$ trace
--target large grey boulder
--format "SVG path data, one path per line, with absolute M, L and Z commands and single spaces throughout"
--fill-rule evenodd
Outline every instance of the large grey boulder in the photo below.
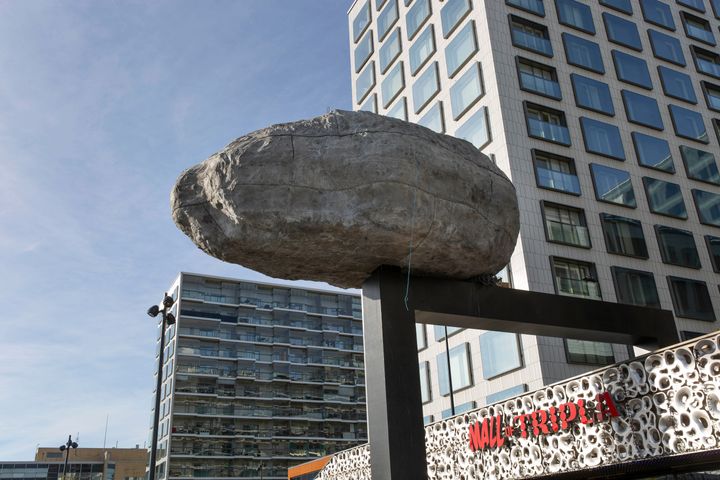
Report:
M 412 273 L 464 279 L 497 272 L 508 263 L 520 227 L 515 188 L 506 176 L 470 143 L 413 124 L 366 112 L 335 111 L 313 119 L 272 126 L 243 136 L 198 165 L 182 173 L 171 195 L 173 220 L 202 250 L 224 261 L 236 263 L 276 278 L 316 280 L 342 287 L 361 287 L 364 280 L 380 265 L 407 266 L 410 257 Z

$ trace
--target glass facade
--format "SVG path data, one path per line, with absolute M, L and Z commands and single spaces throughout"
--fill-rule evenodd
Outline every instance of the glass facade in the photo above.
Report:
M 720 227 L 720 194 L 709 192 L 697 189 L 692 189 L 692 193 L 700 223 L 716 227 Z
M 545 227 L 546 239 L 550 242 L 586 248 L 591 248 L 590 238 L 584 213 L 582 209 L 542 201 L 541 204 Z
M 600 51 L 599 44 L 568 33 L 563 33 L 562 36 L 567 63 L 601 74 L 605 73 L 604 65 Z
M 586 151 L 615 159 L 621 160 L 625 160 L 625 154 L 618 126 L 585 117 L 580 117 L 580 123 Z
M 565 117 L 563 112 L 539 105 L 525 102 L 525 110 L 526 122 L 529 136 L 555 143 L 566 145 L 570 145 L 570 136 Z
M 514 333 L 489 331 L 481 334 L 479 338 L 483 377 L 486 379 L 490 379 L 522 367 L 522 355 L 518 336 Z
M 579 363 L 595 365 L 607 365 L 613 363 L 615 360 L 611 345 L 607 343 L 595 342 L 578 340 L 566 339 L 565 342 L 567 361 L 573 363 Z
M 437 62 L 433 62 L 416 80 L 412 87 L 413 103 L 415 113 L 419 113 L 435 96 L 439 92 L 440 88 Z
M 479 62 L 471 66 L 464 74 L 460 76 L 450 89 L 451 104 L 453 119 L 458 120 L 466 112 L 483 96 L 484 92 L 481 68 Z
M 625 171 L 598 164 L 590 164 L 591 174 L 597 200 L 604 202 L 635 208 L 636 204 L 634 191 L 629 173 Z
M 551 257 L 551 266 L 555 283 L 556 293 L 561 295 L 581 297 L 600 300 L 602 298 L 594 264 L 586 262 L 562 258 Z
M 681 44 L 676 38 L 661 32 L 655 30 L 649 29 L 648 34 L 652 49 L 655 57 L 684 67 L 686 64 Z
M 692 232 L 666 226 L 656 225 L 655 228 L 656 235 L 663 262 L 668 264 L 687 267 L 697 269 L 701 268 L 700 260 L 693 236 Z
M 630 91 L 626 90 L 622 90 L 622 97 L 627 119 L 633 123 L 641 125 L 658 130 L 663 130 L 664 126 L 657 102 L 654 98 Z
M 481 149 L 491 141 L 491 133 L 488 118 L 487 107 L 482 107 L 465 121 L 456 131 L 455 136 L 471 142 L 476 148 Z
M 640 4 L 643 16 L 646 22 L 674 31 L 676 29 L 675 24 L 670 6 L 665 2 L 658 0 L 640 0 Z
M 406 16 L 407 34 L 409 40 L 412 40 L 413 38 L 428 19 L 429 19 L 432 12 L 431 7 L 430 0 L 416 0 L 412 7 L 408 11 Z
M 673 308 L 676 316 L 704 321 L 715 321 L 716 317 L 713 308 L 712 302 L 709 295 L 706 282 L 695 280 L 671 276 L 667 276 L 668 283 L 671 293 Z
M 403 62 L 398 62 L 390 71 L 386 76 L 382 83 L 381 88 L 383 107 L 389 106 L 392 102 L 400 93 L 403 89 L 405 85 L 403 66 Z
M 709 143 L 707 132 L 703 118 L 698 112 L 674 105 L 669 105 L 670 114 L 676 135 L 703 143 Z
M 659 65 L 658 71 L 663 89 L 666 96 L 686 101 L 693 104 L 697 103 L 697 98 L 690 78 L 687 74 Z
M 416 40 L 409 50 L 409 56 L 410 72 L 414 75 L 423 67 L 436 51 L 436 46 L 434 36 L 434 26 L 430 24 Z
M 637 27 L 634 22 L 625 19 L 615 15 L 605 12 L 602 15 L 605 28 L 608 39 L 612 42 L 638 51 L 642 51 L 642 44 Z
M 452 391 L 456 392 L 472 385 L 473 381 L 471 363 L 469 352 L 469 345 L 465 343 L 451 349 L 449 355 L 450 371 L 452 378 Z M 448 358 L 447 353 L 442 353 L 437 356 L 437 365 L 440 393 L 443 397 L 450 394 L 450 382 L 448 374 Z
M 533 157 L 535 173 L 537 185 L 541 188 L 567 193 L 574 195 L 580 195 L 581 191 L 579 182 L 573 159 L 537 150 L 533 150 Z
M 624 217 L 605 213 L 601 213 L 600 217 L 607 250 L 609 253 L 640 258 L 648 258 L 648 252 L 641 223 L 639 221 Z
M 385 73 L 392 64 L 395 59 L 398 58 L 402 50 L 400 34 L 400 29 L 398 28 L 386 39 L 379 51 L 379 63 L 381 72 Z
M 577 106 L 611 116 L 615 114 L 614 107 L 608 85 L 602 82 L 580 75 L 572 73 L 570 76 Z
M 516 57 L 520 89 L 551 98 L 558 99 L 562 98 L 561 90 L 555 68 L 521 57 Z
M 417 121 L 418 125 L 424 126 L 433 130 L 439 133 L 445 133 L 445 125 L 443 111 L 443 102 L 438 102 L 433 106 Z
M 678 184 L 664 181 L 649 177 L 643 177 L 643 182 L 648 203 L 651 211 L 658 214 L 683 219 L 687 219 L 687 213 L 681 190 Z
M 559 22 L 564 25 L 595 35 L 595 28 L 591 11 L 588 5 L 579 2 L 575 0 L 555 0 L 557 13 Z
M 452 78 L 469 60 L 473 54 L 477 52 L 478 48 L 475 30 L 475 22 L 469 21 L 454 37 L 445 50 L 445 54 L 448 77 Z
M 648 135 L 638 132 L 632 132 L 632 137 L 636 155 L 639 165 L 650 168 L 671 173 L 675 172 L 673 160 L 669 145 L 666 140 Z
M 687 176 L 692 179 L 716 185 L 720 185 L 720 173 L 716 164 L 714 155 L 710 152 L 687 146 L 681 145 L 680 148 L 681 155 Z
M 470 0 L 447 0 L 441 10 L 441 21 L 444 39 L 450 36 L 450 35 L 460 23 L 470 12 L 472 8 Z
M 617 50 L 612 50 L 612 56 L 617 78 L 623 82 L 638 86 L 645 89 L 651 90 L 653 86 L 647 64 L 643 59 L 637 57 Z
M 611 268 L 617 299 L 619 303 L 629 304 L 646 307 L 661 308 L 653 273 L 649 272 L 641 271 L 614 266 Z

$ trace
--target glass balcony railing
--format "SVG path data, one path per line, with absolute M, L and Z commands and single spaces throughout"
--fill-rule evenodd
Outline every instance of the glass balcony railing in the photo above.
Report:
M 532 34 L 518 28 L 512 28 L 512 38 L 514 43 L 518 46 L 540 53 L 551 56 L 553 52 L 550 40 L 544 37 L 534 34 Z
M 686 22 L 685 26 L 687 30 L 687 35 L 692 38 L 705 42 L 715 45 L 715 39 L 712 31 L 706 29 L 698 25 Z
M 579 194 L 580 192 L 580 187 L 577 175 L 544 168 L 538 166 L 537 171 L 539 184 L 544 187 Z
M 523 88 L 545 95 L 552 97 L 559 98 L 561 97 L 561 90 L 558 82 L 533 75 L 525 72 L 520 72 L 520 78 Z
M 707 58 L 697 57 L 697 66 L 700 71 L 709 75 L 720 78 L 720 61 L 712 60 Z
M 550 239 L 553 241 L 585 247 L 590 246 L 589 233 L 587 227 L 579 225 L 572 225 L 551 220 L 547 220 L 548 232 Z
M 528 122 L 530 131 L 530 135 L 536 137 L 555 142 L 565 144 L 570 144 L 570 135 L 567 126 L 551 123 L 534 118 L 529 117 Z

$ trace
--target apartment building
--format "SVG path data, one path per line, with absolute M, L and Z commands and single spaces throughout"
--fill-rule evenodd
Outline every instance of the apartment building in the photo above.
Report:
M 158 443 L 157 478 L 178 480 L 199 477 L 207 478 L 286 479 L 288 467 L 367 442 L 361 309 L 360 296 L 328 291 L 307 289 L 187 273 L 181 273 L 167 291 L 176 299 L 171 311 L 178 321 L 166 329 Z
M 720 306 L 720 179 L 716 159 L 720 126 L 720 53 L 716 39 L 720 34 L 720 0 L 354 0 L 348 12 L 353 104 L 355 110 L 366 110 L 412 122 L 471 141 L 510 177 L 517 189 L 522 224 L 517 247 L 502 279 L 516 288 L 673 310 L 678 329 L 684 338 L 718 329 L 717 310 Z M 564 339 L 419 325 L 417 334 L 426 422 L 451 415 L 450 391 L 457 413 L 540 387 L 625 358 L 634 353 L 627 346 Z

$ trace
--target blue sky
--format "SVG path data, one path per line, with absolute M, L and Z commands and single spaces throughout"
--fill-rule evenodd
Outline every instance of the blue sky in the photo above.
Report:
M 36 445 L 55 446 L 79 432 L 81 446 L 102 447 L 106 415 L 110 414 L 107 444 L 130 448 L 147 440 L 153 382 L 154 324 L 144 311 L 159 298 L 180 270 L 236 277 L 268 279 L 236 265 L 225 264 L 202 253 L 173 225 L 169 211 L 169 193 L 180 171 L 203 160 L 235 138 L 270 124 L 317 116 L 332 108 L 351 109 L 346 11 L 350 0 L 197 0 L 193 1 L 75 0 L 0 0 L 0 307 L 0 460 L 32 460 Z

